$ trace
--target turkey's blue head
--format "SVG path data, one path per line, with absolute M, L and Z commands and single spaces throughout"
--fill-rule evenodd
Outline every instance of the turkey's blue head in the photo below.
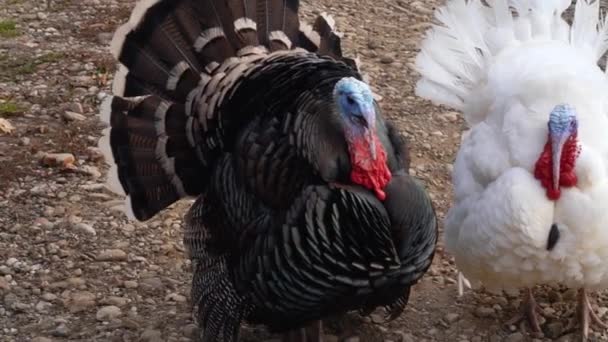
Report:
M 560 196 L 560 187 L 571 187 L 576 185 L 577 181 L 576 175 L 574 171 L 575 163 L 580 150 L 577 142 L 578 126 L 578 122 L 574 108 L 566 104 L 561 104 L 554 107 L 550 115 L 548 123 L 548 139 L 544 150 L 536 164 L 535 174 L 536 178 L 540 179 L 543 185 L 547 190 L 547 196 L 553 200 L 557 200 Z
M 351 161 L 351 180 L 355 183 L 362 185 L 374 191 L 380 200 L 384 200 L 385 196 L 383 189 L 392 177 L 388 168 L 386 153 L 376 134 L 376 109 L 371 89 L 367 84 L 352 77 L 345 77 L 336 83 L 333 94 L 344 129 L 345 137 L 348 144 Z
M 340 115 L 343 120 L 346 136 L 350 139 L 363 138 L 369 141 L 371 147 L 374 142 L 371 136 L 375 128 L 376 117 L 374 101 L 371 89 L 367 84 L 352 77 L 346 77 L 337 82 L 334 89 L 334 95 Z M 372 157 L 375 158 L 375 149 L 372 149 Z

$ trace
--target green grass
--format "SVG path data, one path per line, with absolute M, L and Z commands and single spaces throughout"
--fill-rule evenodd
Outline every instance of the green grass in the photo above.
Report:
M 16 64 L 13 70 L 13 74 L 18 75 L 25 75 L 33 73 L 35 70 L 36 64 L 32 61 L 26 61 L 23 63 L 16 63 Z
M 52 63 L 60 61 L 65 56 L 63 53 L 59 52 L 51 52 L 53 53 L 48 53 L 40 56 L 36 58 L 36 60 L 37 64 L 50 63 Z
M 16 22 L 11 20 L 0 20 L 0 37 L 5 38 L 12 38 L 20 35 L 20 33 L 17 29 L 16 26 Z
M 0 101 L 0 117 L 9 117 L 18 115 L 22 114 L 25 110 L 25 108 L 14 102 L 10 101 L 6 101 L 4 102 Z
M 0 57 L 0 79 L 5 78 L 11 79 L 18 75 L 26 75 L 34 73 L 39 65 L 47 63 L 52 63 L 57 62 L 64 58 L 66 54 L 59 52 L 52 52 L 33 58 L 16 58 Z

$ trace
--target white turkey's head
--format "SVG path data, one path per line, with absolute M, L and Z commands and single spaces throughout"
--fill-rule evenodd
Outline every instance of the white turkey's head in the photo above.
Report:
M 577 142 L 578 126 L 578 122 L 574 108 L 566 104 L 559 104 L 551 111 L 548 123 L 548 140 L 543 151 L 536 164 L 535 172 L 536 176 L 547 190 L 547 196 L 553 200 L 557 200 L 560 196 L 560 187 L 568 187 L 575 186 L 577 182 L 574 166 L 580 150 Z
M 549 133 L 554 143 L 559 142 L 572 135 L 577 133 L 578 127 L 578 122 L 575 109 L 567 104 L 561 104 L 554 107 L 553 111 L 550 114 L 550 118 L 548 123 Z
M 373 159 L 375 159 L 375 154 L 374 139 L 371 138 L 375 130 L 376 115 L 373 96 L 371 89 L 367 84 L 352 77 L 345 77 L 336 83 L 333 94 L 341 117 L 343 120 L 345 131 L 347 138 L 351 139 L 364 138 L 369 144 Z

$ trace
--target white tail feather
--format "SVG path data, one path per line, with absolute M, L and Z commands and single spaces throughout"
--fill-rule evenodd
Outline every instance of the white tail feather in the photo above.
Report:
M 582 49 L 588 50 L 592 54 L 593 58 L 598 59 L 605 53 L 608 47 L 608 28 L 605 13 L 600 13 L 600 0 L 593 1 L 589 0 L 578 0 L 576 6 L 575 11 L 575 15 L 572 26 L 571 39 L 574 45 Z
M 571 40 L 573 44 L 582 48 L 591 48 L 595 42 L 597 19 L 599 11 L 599 1 L 596 0 L 594 3 L 590 3 L 586 0 L 578 0 L 575 9 L 575 14 L 572 25 Z
M 100 121 L 105 124 L 110 124 L 111 112 L 111 108 L 113 96 L 111 95 L 107 95 L 102 101 L 101 105 L 100 106 Z
M 108 190 L 116 194 L 121 196 L 125 196 L 126 194 L 118 177 L 118 172 L 116 164 L 112 164 L 107 173 L 105 186 Z M 129 220 L 137 220 L 134 214 L 131 200 L 130 196 L 126 196 L 122 205 L 120 205 L 120 208 L 125 214 Z M 104 135 L 99 142 L 99 146 L 102 151 L 107 162 L 113 159 L 110 148 L 108 135 Z
M 119 180 L 118 175 L 117 165 L 112 165 L 108 171 L 106 186 L 110 191 L 122 196 L 126 195 L 121 184 Z
M 111 166 L 114 164 L 114 160 L 111 149 L 110 144 L 110 128 L 107 128 L 102 131 L 102 135 L 103 134 L 100 138 L 98 142 L 98 146 L 102 153 L 105 161 L 106 165 Z
M 130 196 L 127 196 L 125 200 L 125 205 L 124 212 L 127 217 L 130 221 L 136 221 L 137 219 L 134 214 L 132 202 L 132 200 Z
M 131 32 L 132 27 L 129 22 L 127 22 L 119 27 L 115 32 L 113 37 L 110 43 L 110 51 L 114 58 L 118 59 L 122 51 L 123 45 L 127 36 L 129 32 Z
M 599 10 L 599 0 L 579 0 L 576 5 L 574 22 L 571 28 L 560 16 L 571 4 L 571 0 L 488 0 L 489 6 L 483 4 L 481 0 L 448 0 L 446 4 L 436 10 L 435 15 L 440 24 L 432 27 L 421 44 L 421 50 L 416 59 L 415 67 L 422 77 L 418 82 L 416 90 L 417 95 L 437 103 L 451 107 L 457 110 L 465 110 L 467 103 L 476 101 L 477 91 L 486 81 L 488 69 L 498 55 L 507 48 L 518 46 L 530 42 L 554 40 L 564 42 L 588 53 L 590 63 L 596 63 L 608 48 L 608 22 Z
M 112 93 L 116 96 L 120 96 L 124 95 L 126 83 L 126 78 L 129 71 L 126 66 L 122 65 L 124 64 L 119 63 L 115 74 L 112 83 Z
M 117 167 L 112 152 L 110 142 L 110 134 L 111 128 L 107 127 L 102 131 L 102 135 L 98 142 L 98 147 L 101 151 L 105 162 L 110 167 L 107 173 L 105 185 L 108 190 L 124 197 L 126 194 L 119 180 Z M 111 107 L 113 96 L 106 96 L 103 100 L 100 109 L 100 121 L 109 125 L 111 116 Z M 121 208 L 130 220 L 135 220 L 135 216 L 133 212 L 130 198 L 128 195 L 125 200 L 124 204 Z
M 596 43 L 594 47 L 595 55 L 597 59 L 600 59 L 603 55 L 608 49 L 608 17 L 605 13 L 601 13 L 601 17 L 600 22 L 598 28 L 598 34 L 596 38 Z

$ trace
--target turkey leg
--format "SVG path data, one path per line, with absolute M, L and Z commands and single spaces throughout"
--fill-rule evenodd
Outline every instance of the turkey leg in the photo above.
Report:
M 471 285 L 469 281 L 464 277 L 463 273 L 459 271 L 458 274 L 458 296 L 461 297 L 463 296 L 464 291 L 464 287 L 471 288 Z
M 306 327 L 294 330 L 284 334 L 281 342 L 323 342 L 323 335 L 322 320 L 317 320 L 319 321 L 315 321 Z
M 304 328 L 299 328 L 301 329 L 296 329 L 283 334 L 282 341 L 283 342 L 306 342 L 306 332 Z
M 589 333 L 589 325 L 594 323 L 603 329 L 608 329 L 608 325 L 601 320 L 594 311 L 589 300 L 586 289 L 581 287 L 578 294 L 578 309 L 579 317 L 581 328 L 582 341 L 587 341 Z
M 323 327 L 322 322 L 321 320 L 317 320 L 310 324 L 306 329 L 306 342 L 323 342 Z
M 505 323 L 508 325 L 516 324 L 525 320 L 527 321 L 533 333 L 538 334 L 542 332 L 539 321 L 538 314 L 539 307 L 534 298 L 531 288 L 526 288 L 526 293 L 522 302 L 520 306 L 520 313 Z

